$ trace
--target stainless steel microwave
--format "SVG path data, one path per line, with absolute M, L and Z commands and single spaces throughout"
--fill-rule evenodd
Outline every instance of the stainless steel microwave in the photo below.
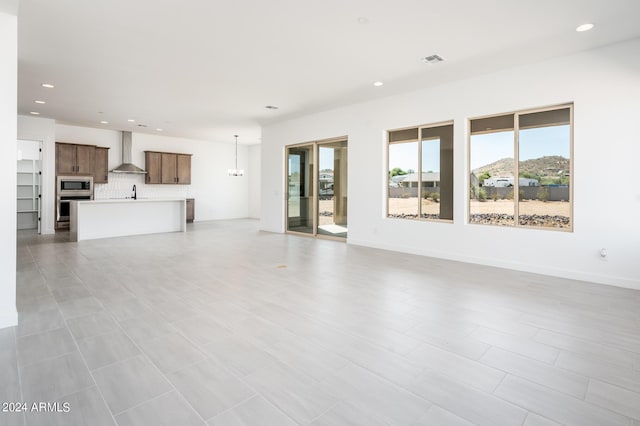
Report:
M 57 176 L 57 191 L 58 195 L 93 195 L 93 176 Z

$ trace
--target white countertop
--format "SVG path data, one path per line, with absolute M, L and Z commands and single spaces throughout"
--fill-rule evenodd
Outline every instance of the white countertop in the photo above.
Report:
M 131 198 L 121 198 L 105 199 L 83 200 L 77 200 L 76 202 L 80 204 L 90 204 L 113 203 L 125 203 L 134 202 L 138 203 L 145 202 L 156 202 L 179 201 L 185 201 L 187 198 L 171 197 L 165 197 L 143 198 L 140 197 L 135 200 Z

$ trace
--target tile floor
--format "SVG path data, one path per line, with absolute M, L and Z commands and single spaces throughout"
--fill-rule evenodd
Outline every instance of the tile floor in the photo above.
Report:
M 0 425 L 368 425 L 623 425 L 640 426 L 640 292 L 599 285 L 347 245 L 337 242 L 258 232 L 256 220 L 195 223 L 188 232 L 71 243 L 63 235 L 38 237 L 28 232 L 19 232 L 17 293 L 20 325 L 0 331 L 0 402 L 27 402 L 29 413 L 0 413 Z M 66 412 L 30 411 L 32 402 L 48 402 Z

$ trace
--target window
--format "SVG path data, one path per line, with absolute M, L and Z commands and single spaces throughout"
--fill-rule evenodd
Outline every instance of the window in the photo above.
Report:
M 526 111 L 470 120 L 470 188 L 469 223 L 567 230 L 572 230 L 572 104 L 564 106 L 532 111 Z
M 453 123 L 440 124 L 388 131 L 388 165 L 387 176 L 388 182 L 387 217 L 400 218 L 453 221 Z

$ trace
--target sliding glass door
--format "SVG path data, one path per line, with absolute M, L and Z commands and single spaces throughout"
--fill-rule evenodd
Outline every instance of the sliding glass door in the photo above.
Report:
M 347 140 L 342 140 L 318 144 L 319 160 L 318 193 L 318 226 L 317 233 L 326 236 L 346 238 L 347 232 Z
M 314 218 L 315 214 L 314 209 L 314 145 L 308 145 L 287 148 L 287 180 L 288 186 L 287 201 L 287 230 L 290 231 L 310 234 L 314 234 Z
M 287 161 L 286 177 L 287 181 L 287 231 L 331 238 L 343 239 L 347 237 L 347 169 L 348 163 L 346 138 L 334 139 L 287 147 L 286 151 Z

